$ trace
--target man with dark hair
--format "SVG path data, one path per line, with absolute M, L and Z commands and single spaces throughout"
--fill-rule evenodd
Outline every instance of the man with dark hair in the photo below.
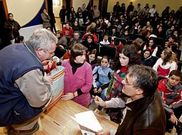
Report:
M 165 133 L 165 115 L 160 97 L 157 93 L 156 91 L 158 78 L 157 79 L 157 75 L 154 70 L 148 67 L 140 65 L 135 65 L 130 67 L 129 68 L 129 69 L 125 79 L 123 82 L 123 87 L 122 92 L 125 97 L 127 97 L 125 103 L 126 101 L 126 106 L 124 111 L 123 112 L 124 115 L 122 121 L 117 130 L 116 135 L 134 135 L 132 134 L 139 135 L 164 135 Z M 101 98 L 96 97 L 95 102 L 101 106 L 105 106 L 106 107 L 109 105 L 107 101 L 105 102 L 100 99 Z M 110 99 L 113 101 L 113 106 L 120 106 L 122 105 L 124 101 L 118 98 L 118 100 L 114 100 Z M 97 133 L 100 135 L 108 135 L 111 133 Z

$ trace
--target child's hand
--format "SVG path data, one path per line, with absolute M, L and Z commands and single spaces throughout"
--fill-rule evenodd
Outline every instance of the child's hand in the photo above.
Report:
M 102 91 L 102 89 L 100 88 L 96 91 L 99 93 L 103 92 Z
M 97 88 L 95 88 L 93 89 L 94 93 L 98 93 Z
M 64 100 L 70 100 L 74 98 L 74 94 L 72 93 L 66 93 L 66 94 L 61 96 L 61 99 Z

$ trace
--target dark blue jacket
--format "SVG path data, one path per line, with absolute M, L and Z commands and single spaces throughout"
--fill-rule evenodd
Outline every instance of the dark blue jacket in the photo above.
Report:
M 33 53 L 26 46 L 22 44 L 17 44 L 19 45 L 11 45 L 5 48 L 0 51 L 0 126 L 5 126 L 13 124 L 17 124 L 25 121 L 35 116 L 41 112 L 43 108 L 34 108 L 30 106 L 27 100 L 23 94 L 18 87 L 18 86 L 15 85 L 15 81 L 26 73 L 30 71 L 35 69 L 39 69 L 43 72 L 43 67 L 41 63 Z

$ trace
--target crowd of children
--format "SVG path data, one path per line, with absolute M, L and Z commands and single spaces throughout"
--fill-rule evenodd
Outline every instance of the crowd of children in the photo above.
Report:
M 148 4 L 142 9 L 139 3 L 135 9 L 131 2 L 127 9 L 125 7 L 125 3 L 120 4 L 117 2 L 113 9 L 113 13 L 103 17 L 93 18 L 93 9 L 90 10 L 79 8 L 78 12 L 73 16 L 74 23 L 68 19 L 67 23 L 63 25 L 63 32 L 69 34 L 63 34 L 66 38 L 68 42 L 66 46 L 70 47 L 74 45 L 71 41 L 74 39 L 73 34 L 79 33 L 81 39 L 77 41 L 83 44 L 87 49 L 87 61 L 92 65 L 93 75 L 93 82 L 91 92 L 90 92 L 93 97 L 98 96 L 104 101 L 114 100 L 112 98 L 116 98 L 120 96 L 122 87 L 122 80 L 124 79 L 129 66 L 136 64 L 143 64 L 152 67 L 157 73 L 160 79 L 158 88 L 164 100 L 164 107 L 166 111 L 168 123 L 173 123 L 177 128 L 177 133 L 181 132 L 177 125 L 180 125 L 179 119 L 181 112 L 180 108 L 182 105 L 181 81 L 180 64 L 179 65 L 181 51 L 179 49 L 182 35 L 181 30 L 182 18 L 180 13 L 182 13 L 182 6 L 176 12 L 168 7 L 163 11 L 161 17 L 157 12 L 155 4 L 150 8 Z M 120 122 L 120 120 L 113 118 L 113 110 L 108 110 L 108 111 L 112 121 Z M 173 107 L 177 105 L 178 114 L 175 114 Z M 168 100 L 174 100 L 169 103 L 167 98 L 172 98 Z M 171 127 L 167 125 L 167 130 L 171 129 Z M 74 11 L 73 7 L 70 13 Z M 69 13 L 68 9 L 67 13 Z
M 61 32 L 57 32 L 58 42 L 56 52 L 55 54 L 62 60 L 62 64 L 65 68 L 65 93 L 62 97 L 63 100 L 72 99 L 82 105 L 88 107 L 91 102 L 91 97 L 99 96 L 103 102 L 107 102 L 113 105 L 111 101 L 117 102 L 122 95 L 121 91 L 123 87 L 122 81 L 123 81 L 130 65 L 141 64 L 152 67 L 157 73 L 159 77 L 158 91 L 161 95 L 167 118 L 167 130 L 169 131 L 172 127 L 171 125 L 176 126 L 177 132 L 181 134 L 181 123 L 179 119 L 182 113 L 182 86 L 181 82 L 182 78 L 181 70 L 180 59 L 181 52 L 179 48 L 182 41 L 182 5 L 176 12 L 168 7 L 163 11 L 161 17 L 157 12 L 155 4 L 150 8 L 147 3 L 142 10 L 140 3 L 135 8 L 132 3 L 126 8 L 123 2 L 120 7 L 119 2 L 113 7 L 113 11 L 114 12 L 101 17 L 96 6 L 95 6 L 89 10 L 85 8 L 85 5 L 79 7 L 77 13 L 75 12 L 73 6 L 70 10 L 63 7 L 60 13 L 61 22 L 64 24 Z M 118 110 L 108 110 L 111 120 L 118 122 L 122 121 L 120 117 L 114 117 L 113 112 L 118 114 Z M 116 106 L 121 108 L 125 106 L 123 103 L 121 106 Z M 71 80 L 74 80 L 74 85 Z

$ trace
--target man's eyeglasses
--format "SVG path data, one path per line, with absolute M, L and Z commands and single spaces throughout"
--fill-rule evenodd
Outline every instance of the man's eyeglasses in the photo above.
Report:
M 55 52 L 54 51 L 44 50 L 45 53 L 48 53 L 52 56 L 54 56 Z
M 134 86 L 131 82 L 130 84 L 128 80 L 126 76 L 125 79 L 121 82 L 125 85 Z

